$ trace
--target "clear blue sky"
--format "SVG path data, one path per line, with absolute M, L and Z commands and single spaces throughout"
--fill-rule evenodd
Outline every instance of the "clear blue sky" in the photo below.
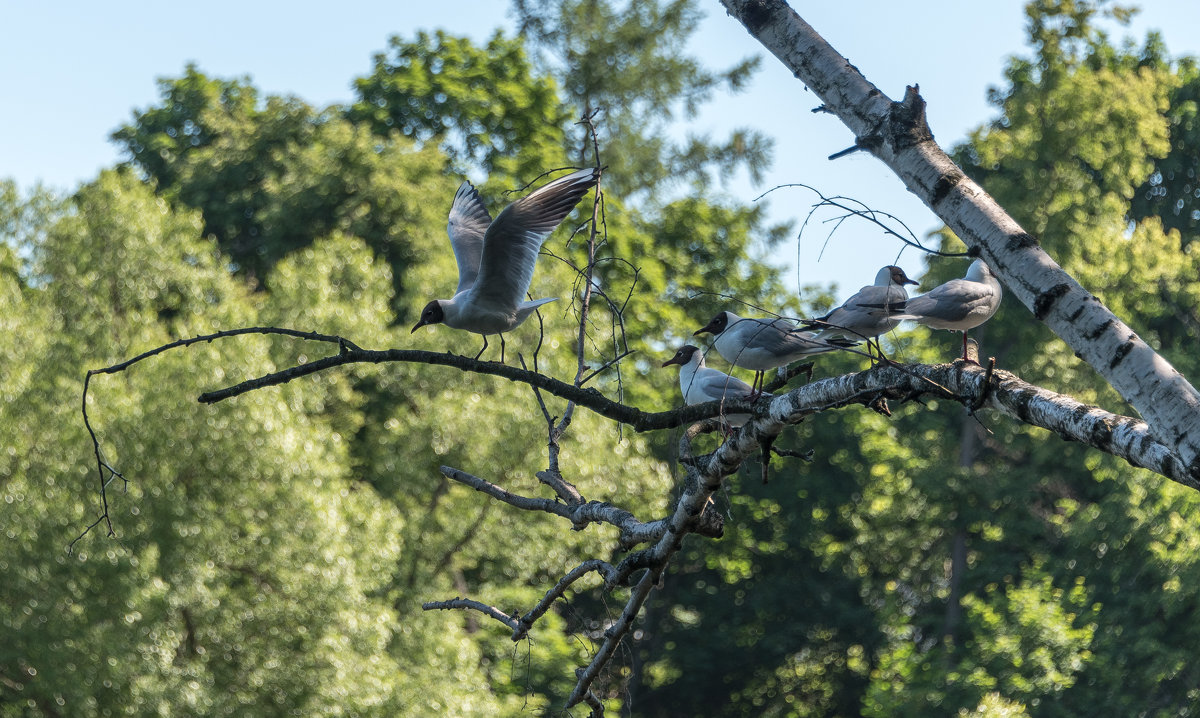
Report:
M 158 98 L 156 78 L 177 76 L 190 60 L 211 76 L 249 76 L 264 93 L 293 94 L 317 106 L 352 100 L 351 79 L 370 71 L 372 54 L 383 50 L 390 35 L 411 36 L 417 29 L 438 27 L 483 40 L 499 26 L 512 31 L 506 3 L 499 0 L 440 0 L 436 2 L 345 0 L 335 4 L 298 1 L 286 5 L 216 0 L 201 4 L 114 1 L 103 3 L 6 3 L 0 35 L 0 173 L 27 188 L 38 181 L 67 190 L 122 159 L 107 135 Z M 887 2 L 834 3 L 791 0 L 798 12 L 887 95 L 899 98 L 905 85 L 919 82 L 934 133 L 943 146 L 952 145 L 993 114 L 984 99 L 987 88 L 1000 82 L 1006 56 L 1024 51 L 1022 1 L 931 0 L 918 4 Z M 862 153 L 829 163 L 825 158 L 854 140 L 834 118 L 809 112 L 819 102 L 712 0 L 705 1 L 708 16 L 690 49 L 713 67 L 723 67 L 749 54 L 765 55 L 752 89 L 735 97 L 721 97 L 683 131 L 719 133 L 740 125 L 760 129 L 776 139 L 775 164 L 760 187 L 738 177 L 724 191 L 747 202 L 775 184 L 800 182 L 816 186 L 828 195 L 848 195 L 900 217 L 920 235 L 939 223 L 879 162 Z M 818 228 L 773 256 L 793 270 L 791 283 L 838 282 L 843 293 L 869 282 L 878 267 L 896 259 L 899 246 L 862 224 L 842 228 L 818 262 L 826 231 Z M 1150 28 L 1161 30 L 1174 54 L 1200 54 L 1200 3 L 1195 0 L 1151 0 L 1131 30 L 1139 39 Z M 770 195 L 770 216 L 778 222 L 804 218 L 812 198 L 799 190 L 783 190 Z M 923 268 L 920 258 L 908 251 L 899 263 L 916 275 Z

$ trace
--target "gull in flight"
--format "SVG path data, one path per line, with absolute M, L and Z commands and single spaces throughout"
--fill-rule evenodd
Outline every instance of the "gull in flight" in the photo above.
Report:
M 923 294 L 886 308 L 892 320 L 912 320 L 932 328 L 959 331 L 963 334 L 963 359 L 969 361 L 967 350 L 967 331 L 986 322 L 995 314 L 1001 302 L 1003 292 L 1000 283 L 987 265 L 977 258 L 969 267 L 964 278 L 951 280 Z M 882 304 L 866 305 L 876 310 L 884 309 Z
M 598 182 L 600 168 L 588 168 L 560 177 L 509 205 L 493 220 L 470 181 L 464 181 L 457 190 L 450 211 L 447 229 L 459 270 L 459 280 L 455 295 L 450 299 L 437 299 L 426 304 L 412 333 L 423 326 L 442 323 L 450 327 L 483 335 L 484 341 L 476 360 L 488 346 L 487 334 L 499 334 L 501 341 L 501 363 L 504 359 L 504 332 L 511 330 L 527 319 L 537 307 L 557 298 L 525 301 L 541 246 L 588 190 Z
M 754 399 L 752 387 L 741 380 L 719 371 L 705 366 L 703 354 L 695 345 L 684 345 L 678 349 L 674 356 L 661 366 L 680 365 L 680 385 L 687 405 L 693 405 L 716 400 Z M 730 414 L 723 417 L 725 422 L 731 427 L 742 427 L 749 419 L 751 414 Z
M 814 340 L 827 342 L 840 336 L 851 341 L 866 339 L 870 350 L 870 340 L 894 328 L 899 323 L 898 319 L 886 312 L 880 312 L 865 305 L 880 307 L 898 306 L 907 299 L 906 285 L 917 285 L 916 281 L 910 279 L 900 267 L 891 265 L 881 268 L 877 274 L 873 285 L 864 286 L 840 306 L 823 317 L 805 321 L 806 326 L 819 327 L 820 331 L 813 336 Z
M 761 392 L 765 371 L 783 367 L 806 356 L 832 351 L 852 344 L 835 339 L 830 343 L 815 340 L 813 332 L 801 330 L 792 322 L 786 319 L 744 318 L 730 311 L 721 311 L 693 336 L 711 332 L 715 337 L 714 346 L 718 353 L 732 365 L 755 371 L 755 378 L 751 389 Z

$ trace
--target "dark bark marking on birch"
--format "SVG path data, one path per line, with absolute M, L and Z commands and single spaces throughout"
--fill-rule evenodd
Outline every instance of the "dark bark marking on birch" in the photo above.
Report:
M 1111 318 L 1098 325 L 1085 335 L 1088 340 L 1095 340 L 1108 330 L 1115 324 L 1114 320 Z M 1082 312 L 1083 308 L 1078 311 Z
M 1134 341 L 1128 340 L 1118 347 L 1108 367 L 1112 369 L 1119 365 L 1132 350 L 1134 345 Z
M 761 31 L 764 26 L 772 22 L 772 9 L 765 0 L 753 0 L 743 5 L 740 20 L 753 35 L 757 36 Z
M 963 173 L 956 170 L 948 172 L 942 174 L 934 185 L 932 191 L 931 203 L 935 205 L 939 204 L 950 192 L 955 187 L 966 177 Z
M 1112 440 L 1114 427 L 1110 419 L 1102 419 L 1093 424 L 1089 433 L 1089 440 L 1093 446 L 1098 448 L 1110 446 Z M 1082 421 L 1090 412 L 1092 407 L 1085 405 L 1076 410 L 1074 413 L 1078 419 Z
M 1144 434 L 1137 440 L 1138 449 L 1141 455 L 1148 455 L 1150 447 L 1157 442 L 1148 434 Z M 1171 458 L 1170 454 L 1165 454 L 1157 467 L 1145 467 L 1164 475 L 1171 470 Z M 1134 461 L 1128 460 L 1131 465 L 1138 466 Z
M 1070 286 L 1064 283 L 1056 285 L 1037 297 L 1034 303 L 1034 315 L 1039 321 L 1043 320 L 1057 300 L 1068 293 L 1070 290 Z
M 1029 233 L 1021 232 L 1009 236 L 1007 243 L 1007 250 L 1012 251 L 1026 249 L 1038 246 L 1038 242 L 1036 238 Z

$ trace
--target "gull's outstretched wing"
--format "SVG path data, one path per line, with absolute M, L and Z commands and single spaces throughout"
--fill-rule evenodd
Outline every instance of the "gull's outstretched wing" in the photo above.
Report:
M 469 181 L 464 181 L 456 192 L 449 215 L 447 230 L 456 259 L 459 271 L 459 281 L 455 294 L 471 288 L 475 282 L 478 274 L 482 255 L 485 235 L 492 219 L 476 190 Z
M 525 299 L 541 245 L 598 179 L 599 169 L 587 168 L 557 179 L 506 207 L 489 226 L 485 234 L 475 296 L 496 306 L 515 306 Z

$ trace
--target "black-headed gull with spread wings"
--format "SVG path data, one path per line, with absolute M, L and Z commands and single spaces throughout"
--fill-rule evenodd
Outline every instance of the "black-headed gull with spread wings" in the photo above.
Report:
M 732 365 L 755 371 L 756 375 L 752 387 L 756 390 L 761 390 L 764 371 L 782 367 L 807 356 L 827 352 L 850 345 L 850 343 L 832 344 L 814 339 L 814 333 L 800 329 L 788 319 L 745 318 L 730 311 L 719 312 L 706 326 L 698 330 L 694 334 L 712 333 L 715 338 L 714 347 L 721 356 Z
M 874 284 L 863 287 L 840 306 L 824 316 L 807 321 L 806 325 L 821 328 L 813 338 L 819 341 L 828 341 L 838 337 L 843 337 L 852 341 L 866 339 L 870 348 L 870 340 L 898 326 L 899 320 L 887 313 L 862 306 L 868 304 L 882 306 L 897 306 L 907 299 L 906 285 L 917 285 L 916 281 L 910 279 L 900 267 L 889 265 L 880 269 L 876 276 Z
M 977 258 L 969 267 L 964 278 L 951 280 L 925 293 L 888 308 L 891 318 L 897 320 L 912 320 L 932 328 L 959 331 L 963 334 L 963 359 L 969 361 L 967 353 L 967 331 L 984 323 L 994 315 L 1001 303 L 1003 292 L 1000 283 L 987 265 Z M 873 305 L 876 310 L 883 309 L 882 305 Z
M 459 269 L 459 280 L 455 295 L 450 299 L 435 299 L 425 306 L 413 332 L 421 327 L 438 323 L 483 335 L 484 344 L 476 358 L 487 348 L 487 334 L 499 334 L 501 339 L 501 359 L 503 363 L 504 341 L 502 333 L 513 329 L 527 319 L 537 307 L 557 298 L 525 301 L 541 246 L 588 190 L 597 183 L 600 172 L 599 168 L 588 168 L 560 177 L 509 205 L 493 220 L 474 187 L 466 180 L 460 185 L 452 203 L 447 229 Z

